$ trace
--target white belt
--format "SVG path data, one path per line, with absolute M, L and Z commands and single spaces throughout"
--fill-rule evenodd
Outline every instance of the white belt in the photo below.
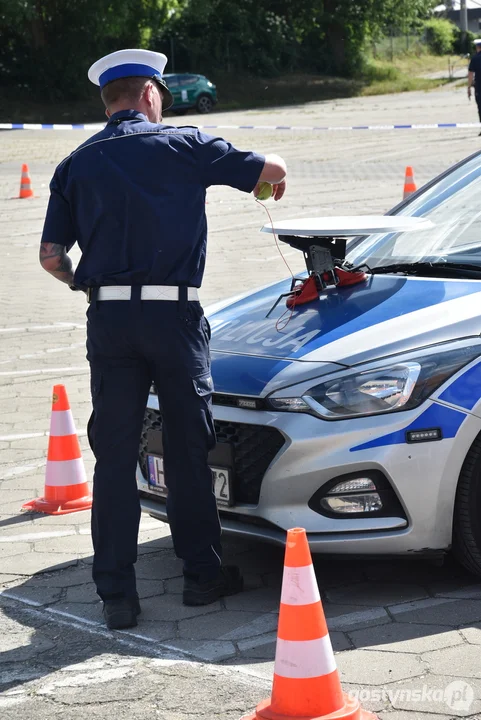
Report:
M 141 300 L 173 301 L 177 301 L 179 297 L 179 290 L 178 286 L 162 286 L 149 285 L 141 287 Z M 99 288 L 97 300 L 130 300 L 131 296 L 131 286 L 103 286 Z M 198 301 L 198 288 L 188 287 L 188 301 Z

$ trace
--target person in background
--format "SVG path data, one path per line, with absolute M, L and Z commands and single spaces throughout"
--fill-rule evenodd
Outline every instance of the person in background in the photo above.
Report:
M 474 42 L 476 53 L 471 59 L 468 70 L 468 98 L 471 99 L 472 89 L 474 86 L 475 92 L 475 99 L 477 104 L 479 119 L 481 123 L 481 39 L 475 39 Z M 481 136 L 481 130 L 479 134 Z

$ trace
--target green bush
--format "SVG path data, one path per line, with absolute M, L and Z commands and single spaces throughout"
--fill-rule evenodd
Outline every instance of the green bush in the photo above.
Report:
M 425 23 L 424 27 L 428 46 L 432 53 L 439 55 L 446 55 L 454 52 L 454 48 L 457 28 L 453 23 L 448 20 L 442 19 L 431 19 Z
M 394 82 L 398 80 L 400 76 L 400 71 L 393 65 L 389 63 L 384 63 L 380 61 L 366 60 L 363 65 L 359 76 L 367 83 L 390 81 L 388 82 Z
M 473 52 L 473 40 L 475 39 L 475 35 L 470 31 L 467 32 L 467 36 L 465 44 L 463 48 L 462 37 L 462 33 L 460 28 L 456 28 L 456 32 L 454 46 L 454 52 L 459 55 Z

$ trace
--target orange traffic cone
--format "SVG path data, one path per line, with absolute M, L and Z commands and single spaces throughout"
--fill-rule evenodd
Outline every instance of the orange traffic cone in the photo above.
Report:
M 403 198 L 404 200 L 406 198 L 418 189 L 414 181 L 413 170 L 411 166 L 406 167 L 404 187 Z
M 305 530 L 299 527 L 288 531 L 286 548 L 273 682 L 271 698 L 261 702 L 253 714 L 246 716 L 241 720 L 287 720 L 291 718 L 299 720 L 376 720 L 375 715 L 362 709 L 358 700 L 343 693 L 324 615 Z
M 33 190 L 31 186 L 31 178 L 30 180 L 28 165 L 23 163 L 22 169 L 20 189 L 19 198 L 29 198 L 34 196 Z
M 53 391 L 52 413 L 48 448 L 44 496 L 28 502 L 22 506 L 23 510 L 37 511 L 53 515 L 61 515 L 91 508 L 92 501 L 87 482 L 78 438 L 65 387 L 61 385 L 55 385 Z

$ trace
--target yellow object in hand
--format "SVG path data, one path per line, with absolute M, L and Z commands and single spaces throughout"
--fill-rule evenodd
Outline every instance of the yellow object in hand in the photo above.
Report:
M 270 183 L 266 182 L 261 182 L 259 186 L 259 192 L 257 196 L 257 200 L 263 201 L 268 200 L 272 195 L 273 187 Z

